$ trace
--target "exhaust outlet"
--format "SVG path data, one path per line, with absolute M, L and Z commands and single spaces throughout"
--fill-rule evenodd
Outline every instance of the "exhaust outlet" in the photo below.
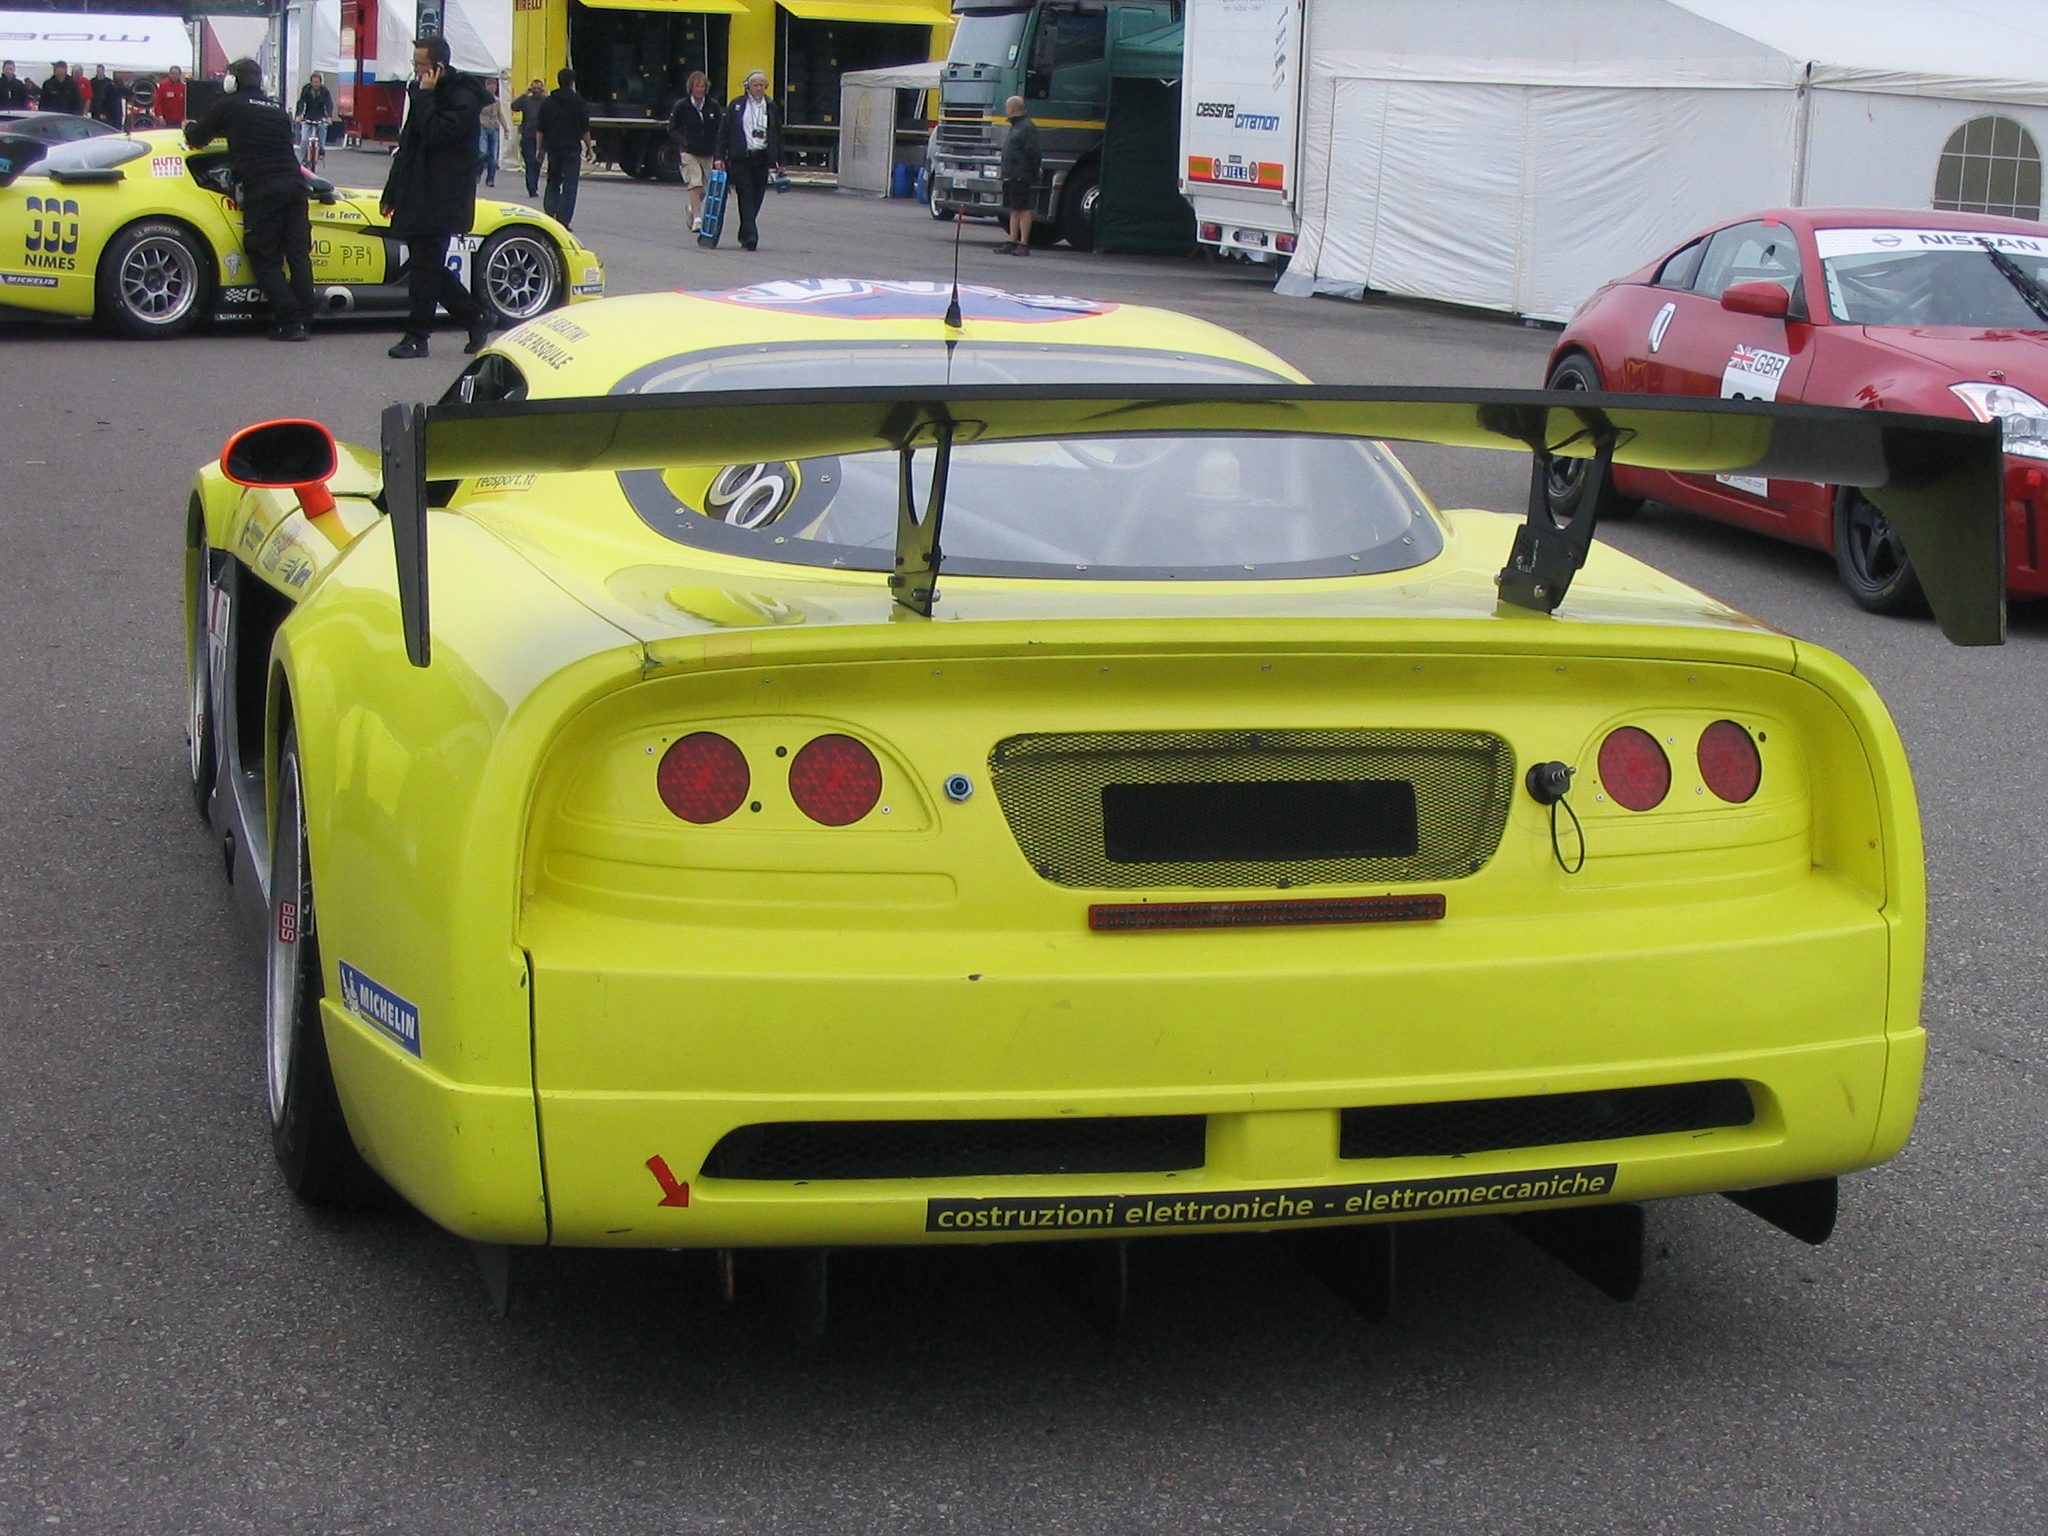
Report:
M 354 296 L 349 288 L 342 286 L 329 286 L 322 297 L 329 312 L 344 313 L 351 311 L 354 307 Z

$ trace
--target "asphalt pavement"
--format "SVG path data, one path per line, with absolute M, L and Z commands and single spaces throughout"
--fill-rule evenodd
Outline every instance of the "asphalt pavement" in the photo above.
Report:
M 368 442 L 386 401 L 437 397 L 462 363 L 455 332 L 423 363 L 386 360 L 395 324 L 344 319 L 296 347 L 237 330 L 148 345 L 0 316 L 0 786 L 0 1530 L 108 1533 L 1232 1532 L 2035 1533 L 2044 1530 L 2048 943 L 2048 612 L 2019 610 L 2005 649 L 1954 650 L 1927 623 L 1878 620 L 1850 605 L 1825 558 L 1655 507 L 1608 536 L 1670 572 L 1857 663 L 1891 703 L 1913 754 L 1926 821 L 1934 913 L 1925 1015 L 1934 1046 L 1918 1134 L 1893 1164 L 1847 1180 L 1837 1238 L 1810 1250 L 1716 1197 L 1653 1206 L 1643 1293 L 1619 1306 L 1489 1219 L 1409 1229 L 1394 1317 L 1368 1326 L 1262 1238 L 1160 1239 L 1134 1248 L 1132 1316 L 1114 1340 L 1092 1327 L 1045 1256 L 1017 1249 L 858 1253 L 836 1261 L 831 1335 L 807 1348 L 766 1300 L 725 1308 L 701 1255 L 518 1253 L 509 1318 L 492 1318 L 465 1246 L 413 1215 L 331 1216 L 295 1206 L 273 1172 L 262 1107 L 257 956 L 186 793 L 179 572 L 188 476 L 239 424 L 291 412 Z M 977 225 L 959 255 L 966 280 L 1173 306 L 1242 330 L 1325 381 L 1533 385 L 1553 333 L 1419 306 L 1276 298 L 1258 271 L 1190 261 L 994 253 Z M 805 189 L 768 201 L 759 254 L 696 249 L 674 187 L 586 181 L 577 231 L 606 256 L 613 293 L 815 275 L 945 277 L 952 232 L 916 207 Z M 1519 506 L 1523 471 L 1511 455 L 1413 455 L 1444 503 Z M 342 154 L 336 179 L 376 184 L 381 158 Z

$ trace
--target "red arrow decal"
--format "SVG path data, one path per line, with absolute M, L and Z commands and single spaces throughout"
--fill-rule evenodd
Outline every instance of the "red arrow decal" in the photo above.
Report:
M 647 1159 L 646 1166 L 658 1181 L 663 1191 L 663 1197 L 657 1204 L 661 1207 L 687 1207 L 689 1203 L 689 1185 L 685 1182 L 679 1182 L 662 1156 L 657 1154 Z

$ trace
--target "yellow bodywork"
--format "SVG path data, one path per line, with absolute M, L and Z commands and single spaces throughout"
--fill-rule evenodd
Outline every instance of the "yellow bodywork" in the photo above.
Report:
M 118 180 L 67 185 L 54 181 L 34 163 L 0 193 L 0 304 L 62 315 L 91 316 L 99 307 L 97 283 L 101 257 L 118 234 L 144 220 L 171 221 L 196 236 L 211 263 L 209 312 L 245 310 L 259 298 L 243 247 L 241 211 L 233 199 L 194 176 L 190 160 L 218 160 L 224 143 L 190 150 L 179 130 L 152 130 L 127 136 L 147 151 L 117 167 Z M 375 190 L 340 190 L 331 204 L 315 200 L 309 208 L 316 287 L 382 285 L 396 280 L 398 257 Z M 572 303 L 603 295 L 603 262 L 565 227 L 535 209 L 479 198 L 471 233 L 472 245 L 510 228 L 525 226 L 546 235 L 560 254 L 564 297 Z
M 1389 575 L 1218 584 L 946 577 L 939 619 L 908 619 L 879 575 L 751 560 L 665 540 L 634 515 L 612 473 L 469 479 L 430 517 L 433 665 L 406 664 L 375 456 L 356 450 L 335 483 L 337 511 L 309 522 L 289 493 L 235 490 L 210 468 L 199 475 L 194 529 L 293 602 L 271 651 L 270 739 L 288 711 L 301 746 L 326 987 L 326 1041 L 352 1133 L 374 1168 L 438 1223 L 476 1241 L 638 1246 L 903 1243 L 1433 1216 L 1456 1208 L 1672 1197 L 1820 1178 L 1883 1162 L 1905 1143 L 1919 1094 L 1925 904 L 1919 826 L 1902 745 L 1873 689 L 1847 665 L 1599 545 L 1555 617 L 1498 607 L 1493 587 L 1519 519 L 1451 511 L 1434 561 Z M 1419 884 L 1090 891 L 1043 878 L 1022 855 L 988 777 L 996 744 L 1028 732 L 1333 728 L 1484 729 L 1510 744 L 1518 784 L 1499 849 L 1471 874 Z M 705 1177 L 705 1158 L 735 1128 L 773 1123 L 1205 1115 L 1203 1166 L 1165 1173 L 791 1181 Z M 1746 1083 L 1757 1114 L 1743 1126 L 1451 1157 L 1339 1158 L 1341 1110 L 1722 1080 Z M 927 341 L 944 334 L 931 317 L 849 319 L 711 295 L 625 297 L 520 327 L 491 350 L 519 365 L 533 397 L 604 394 L 636 367 L 693 350 L 852 337 Z M 1090 902 L 1399 894 L 1442 893 L 1442 922 L 1121 934 L 1089 930 Z M 1231 332 L 1162 311 L 1111 307 L 1054 321 L 967 320 L 968 339 L 1158 349 L 1297 373 Z M 794 808 L 778 754 L 828 732 L 866 741 L 884 766 L 879 808 L 849 827 L 817 826 Z M 678 821 L 654 793 L 664 744 L 701 728 L 726 734 L 749 759 L 751 808 L 710 827 Z M 1627 723 L 1667 741 L 1674 782 L 1662 806 L 1637 814 L 1604 797 L 1594 762 L 1604 735 Z M 1739 806 L 1705 792 L 1690 747 L 1713 720 L 1738 721 L 1760 744 L 1763 789 Z M 1579 874 L 1561 868 L 1547 811 L 1518 787 L 1531 763 L 1572 763 L 1587 857 Z M 343 962 L 418 1009 L 418 1056 L 340 1001 Z M 956 1202 L 1032 1197 L 1048 1217 Z

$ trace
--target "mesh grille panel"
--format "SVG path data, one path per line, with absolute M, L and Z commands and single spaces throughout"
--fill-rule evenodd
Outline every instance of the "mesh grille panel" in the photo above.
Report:
M 1063 885 L 1118 888 L 1174 886 L 1225 887 L 1456 879 L 1475 872 L 1494 854 L 1504 829 L 1514 787 L 1514 759 L 1505 741 L 1487 732 L 1461 730 L 1276 730 L 1270 731 L 1109 732 L 1018 736 L 1000 742 L 991 756 L 991 782 L 1020 849 L 1044 878 Z M 1389 781 L 1412 785 L 1415 805 L 1415 852 L 1379 857 L 1302 857 L 1128 862 L 1112 860 L 1105 845 L 1104 790 L 1122 786 Z
M 800 1180 L 950 1178 L 996 1175 L 1169 1172 L 1202 1167 L 1205 1159 L 1206 1117 L 1193 1116 L 1068 1119 L 779 1123 L 743 1127 L 724 1136 L 702 1166 L 705 1177 L 752 1180 Z
M 1548 1146 L 1746 1125 L 1754 1122 L 1754 1107 L 1746 1086 L 1735 1079 L 1571 1094 L 1346 1109 L 1341 1114 L 1340 1157 L 1347 1159 L 1440 1156 Z

